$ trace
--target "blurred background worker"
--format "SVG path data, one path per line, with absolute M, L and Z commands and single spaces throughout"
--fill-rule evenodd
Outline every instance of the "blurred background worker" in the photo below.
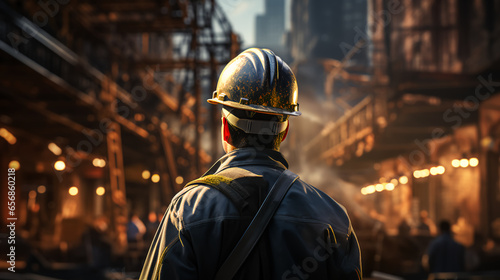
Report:
M 252 250 L 240 251 L 249 254 L 234 278 L 231 274 L 228 279 L 328 279 L 361 279 L 361 263 L 358 242 L 345 209 L 326 194 L 299 179 L 292 173 L 287 176 L 288 163 L 279 151 L 280 144 L 285 138 L 289 128 L 288 117 L 301 115 L 297 101 L 298 93 L 295 77 L 289 66 L 270 50 L 253 48 L 243 52 L 227 65 L 220 76 L 216 91 L 208 102 L 214 104 L 222 104 L 222 143 L 226 154 L 201 178 L 189 184 L 173 199 L 152 244 L 140 279 L 215 279 L 222 275 L 227 275 L 224 264 L 234 256 L 229 254 L 235 247 L 273 185 L 281 189 L 291 186 L 261 237 Z M 292 178 L 287 185 L 276 184 L 283 176 Z
M 454 240 L 452 235 L 450 223 L 446 220 L 442 220 L 439 225 L 440 235 L 431 242 L 427 251 L 427 259 L 429 271 L 432 273 L 445 272 L 461 272 L 465 270 L 465 247 Z

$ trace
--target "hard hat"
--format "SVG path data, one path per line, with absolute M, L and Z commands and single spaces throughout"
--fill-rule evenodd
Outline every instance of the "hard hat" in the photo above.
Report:
M 243 52 L 228 63 L 222 72 L 219 78 L 216 91 L 213 94 L 213 98 L 206 100 L 212 104 L 219 104 L 238 109 L 261 113 L 279 115 L 288 115 L 297 116 L 301 115 L 297 101 L 298 95 L 298 90 L 295 76 L 288 65 L 284 62 L 269 49 L 264 49 L 252 48 Z

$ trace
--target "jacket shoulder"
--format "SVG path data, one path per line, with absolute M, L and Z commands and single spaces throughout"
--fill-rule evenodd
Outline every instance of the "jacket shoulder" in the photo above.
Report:
M 188 189 L 184 189 L 174 197 L 170 205 L 169 214 L 169 220 L 179 230 L 183 230 L 188 226 L 197 222 L 228 217 L 238 216 L 238 211 L 229 198 L 228 198 L 219 191 L 205 184 L 192 184 Z
M 302 218 L 329 224 L 335 224 L 338 229 L 348 235 L 349 235 L 352 229 L 351 228 L 350 220 L 345 207 L 336 201 L 324 192 L 301 180 L 297 180 L 289 191 L 286 197 L 278 211 L 277 215 L 282 215 Z

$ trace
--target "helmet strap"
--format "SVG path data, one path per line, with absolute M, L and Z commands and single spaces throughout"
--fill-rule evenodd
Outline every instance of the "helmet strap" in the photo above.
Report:
M 251 134 L 274 135 L 278 135 L 287 129 L 288 125 L 288 120 L 282 122 L 268 121 L 257 120 L 245 119 L 241 119 L 236 116 L 224 108 L 223 107 L 222 112 L 223 117 L 227 120 L 228 123 L 242 130 L 246 133 Z

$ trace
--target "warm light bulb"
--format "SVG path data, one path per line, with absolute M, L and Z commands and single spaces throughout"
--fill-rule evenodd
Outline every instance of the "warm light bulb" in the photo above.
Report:
M 431 167 L 430 170 L 430 174 L 433 175 L 437 175 L 438 174 L 437 171 L 436 167 Z
M 142 173 L 142 178 L 146 180 L 150 178 L 151 175 L 149 170 L 144 170 Z
M 79 191 L 77 187 L 73 186 L 68 190 L 68 191 L 71 196 L 75 196 L 77 195 Z
M 464 168 L 468 166 L 469 165 L 469 161 L 466 159 L 461 159 L 460 162 L 460 166 Z
M 4 138 L 9 144 L 14 145 L 17 141 L 16 137 L 9 131 L 8 130 L 4 128 L 0 128 L 0 137 Z
M 177 176 L 175 180 L 178 185 L 179 183 L 179 185 L 183 183 L 184 182 L 184 178 L 181 176 Z
M 420 177 L 427 177 L 431 174 L 430 173 L 429 169 L 424 169 L 422 171 L 421 169 L 421 174 L 422 176 Z
M 58 156 L 62 154 L 62 150 L 59 146 L 54 143 L 53 144 L 52 142 L 48 144 L 48 148 L 53 154 Z
M 460 165 L 460 160 L 458 159 L 453 159 L 451 163 L 453 167 L 458 168 Z
M 46 192 L 46 187 L 43 185 L 39 185 L 37 188 L 38 193 L 42 194 Z
M 369 194 L 373 193 L 377 190 L 375 190 L 375 186 L 374 185 L 370 185 L 366 187 L 366 193 Z
M 92 162 L 93 166 L 98 167 L 105 167 L 106 163 L 107 162 L 103 159 L 99 158 L 94 158 Z
M 20 166 L 20 165 L 19 161 L 15 160 L 11 161 L 10 161 L 8 165 L 9 168 L 12 168 L 16 170 L 19 170 Z
M 385 185 L 385 189 L 389 191 L 390 191 L 394 190 L 395 186 L 393 183 L 389 183 Z
M 36 191 L 32 190 L 28 193 L 29 198 L 33 199 L 36 198 L 37 195 Z
M 96 194 L 99 196 L 101 196 L 105 194 L 105 188 L 101 186 L 99 186 L 96 190 Z
M 399 183 L 403 184 L 407 184 L 408 182 L 408 177 L 406 176 L 401 176 L 399 179 Z
M 153 174 L 151 177 L 151 181 L 154 183 L 158 183 L 160 180 L 160 175 L 157 174 Z
M 59 160 L 60 161 L 56 161 L 54 165 L 54 168 L 58 171 L 63 171 L 66 167 L 66 166 L 64 162 Z
M 477 158 L 472 158 L 470 159 L 469 160 L 469 164 L 471 167 L 475 167 L 478 166 L 479 161 L 478 160 Z
M 445 170 L 444 166 L 438 166 L 439 167 L 436 167 L 438 175 L 439 174 L 444 174 Z

